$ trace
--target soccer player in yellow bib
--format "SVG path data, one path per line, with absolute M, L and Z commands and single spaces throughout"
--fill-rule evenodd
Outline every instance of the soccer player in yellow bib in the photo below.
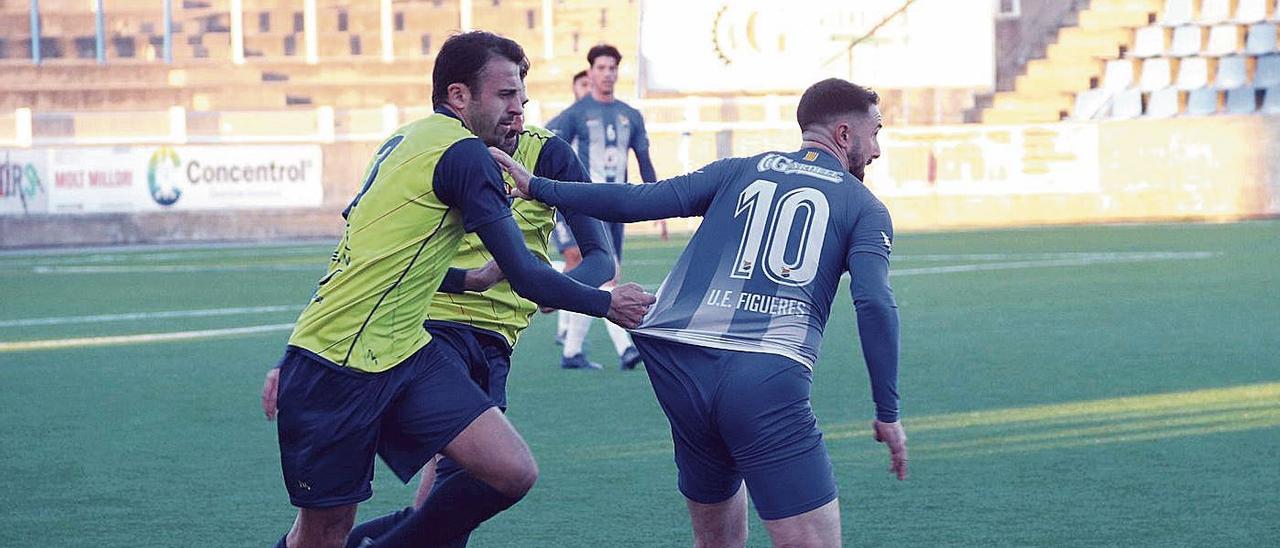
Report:
M 456 348 L 464 349 L 471 377 L 501 410 L 506 408 L 506 383 L 513 348 L 537 307 L 533 302 L 518 296 L 505 281 L 476 235 L 467 235 L 429 310 L 425 326 L 434 339 L 445 339 Z M 517 117 L 515 125 L 499 148 L 540 176 L 565 180 L 586 180 L 587 176 L 571 147 L 548 130 L 532 126 L 523 126 L 521 117 Z M 568 229 L 574 232 L 584 255 L 580 265 L 567 274 L 585 285 L 596 286 L 612 278 L 614 263 L 602 223 L 584 215 L 566 211 L 564 217 Z M 455 474 L 466 473 L 451 459 L 444 457 L 424 468 L 422 482 L 413 506 L 360 524 L 352 530 L 347 546 L 357 546 L 365 538 L 376 538 L 406 518 L 426 501 L 436 480 L 442 484 Z M 518 199 L 511 205 L 518 225 L 524 233 L 526 244 L 543 261 L 548 257 L 548 236 L 555 218 L 554 209 L 535 201 Z M 274 383 L 268 382 L 264 402 L 274 402 L 276 397 Z M 276 413 L 275 406 L 263 404 L 269 417 Z M 465 544 L 465 537 L 457 540 L 455 544 Z
M 474 232 L 503 271 L 514 291 L 536 302 L 608 318 L 630 328 L 636 325 L 654 299 L 633 283 L 605 293 L 558 274 L 529 250 L 512 214 L 501 175 L 484 145 L 500 145 L 523 112 L 523 77 L 528 65 L 523 51 L 516 42 L 482 31 L 452 36 L 439 50 L 432 75 L 434 114 L 400 128 L 375 152 L 360 190 L 345 212 L 347 227 L 316 290 L 297 322 L 280 366 L 278 396 L 278 430 L 284 480 L 292 503 L 301 510 L 290 532 L 276 545 L 290 547 L 343 547 L 359 503 L 370 498 L 375 453 L 406 483 L 437 453 L 445 454 L 468 472 L 438 483 L 433 497 L 390 534 L 384 545 L 436 545 L 461 537 L 492 516 L 518 502 L 536 480 L 537 468 L 526 444 L 486 394 L 471 379 L 463 349 L 432 337 L 422 325 L 466 233 Z

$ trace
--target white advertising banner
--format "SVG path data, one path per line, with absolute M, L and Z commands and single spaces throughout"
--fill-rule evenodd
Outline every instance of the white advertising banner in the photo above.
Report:
M 293 146 L 215 146 L 93 147 L 56 149 L 49 152 L 52 183 L 48 210 L 55 213 L 133 212 L 147 211 L 273 208 L 319 206 L 323 199 L 321 148 L 317 145 Z
M 19 215 L 48 212 L 49 185 L 48 152 L 41 150 L 10 149 L 0 149 L 0 215 Z
M 883 130 L 880 134 L 881 157 L 867 168 L 867 185 L 878 194 L 903 196 L 931 194 L 956 195 L 1011 195 L 1035 193 L 1083 193 L 1100 191 L 1098 124 L 1049 124 L 1020 126 L 966 126 Z
M 917 0 L 903 11 L 903 0 L 720 0 L 701 2 L 682 0 L 645 0 L 641 14 L 640 54 L 646 88 L 653 91 L 698 92 L 796 92 L 827 76 L 844 78 L 866 86 L 884 88 L 991 88 L 994 84 L 995 1 L 991 0 Z M 873 34 L 850 49 L 849 44 L 875 30 Z

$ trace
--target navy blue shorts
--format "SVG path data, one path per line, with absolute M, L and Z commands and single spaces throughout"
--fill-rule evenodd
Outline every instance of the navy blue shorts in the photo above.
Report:
M 505 412 L 507 405 L 506 384 L 510 369 L 510 360 L 511 350 L 502 336 L 498 334 L 459 323 L 444 321 L 426 321 L 424 326 L 433 338 L 433 343 L 449 344 L 463 359 L 472 380 L 482 391 L 486 392 L 493 403 Z M 436 467 L 436 485 L 440 485 L 443 480 L 462 471 L 462 467 L 448 457 L 442 457 Z
M 488 395 L 493 404 L 505 411 L 507 404 L 506 385 L 510 370 L 511 349 L 504 338 L 499 334 L 455 322 L 430 320 L 424 323 L 424 327 L 431 335 L 434 341 L 450 345 L 466 365 L 470 377 L 477 386 Z
M 633 333 L 633 340 L 645 363 L 655 394 L 671 425 L 680 491 L 689 499 L 702 504 L 720 503 L 735 495 L 744 480 L 761 519 L 774 520 L 802 514 L 831 502 L 838 494 L 831 462 L 810 405 L 811 370 L 794 360 L 771 354 L 730 351 L 689 345 Z
M 371 498 L 375 454 L 379 455 L 393 472 L 406 483 L 477 417 L 495 404 L 472 380 L 459 352 L 450 345 L 433 341 L 390 370 L 378 373 L 367 373 L 337 366 L 303 349 L 290 346 L 281 361 L 278 400 L 278 431 L 283 477 L 293 505 L 306 508 L 326 508 L 358 503 Z

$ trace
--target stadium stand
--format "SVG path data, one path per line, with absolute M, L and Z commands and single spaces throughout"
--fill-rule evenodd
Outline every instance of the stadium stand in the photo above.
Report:
M 458 3 L 435 0 L 396 1 L 385 23 L 377 4 L 352 5 L 336 0 L 320 0 L 316 2 L 314 59 L 309 59 L 305 14 L 300 3 L 271 0 L 242 0 L 243 51 L 234 46 L 229 0 L 187 0 L 173 3 L 173 65 L 149 62 L 164 58 L 163 18 L 155 2 L 135 0 L 110 1 L 105 17 L 107 69 L 95 62 L 95 18 L 82 1 L 50 0 L 41 3 L 40 32 L 41 65 L 31 66 L 29 3 L 10 1 L 0 5 L 0 25 L 5 37 L 0 44 L 0 66 L 23 77 L 8 79 L 0 108 L 26 107 L 38 110 L 142 109 L 181 106 L 190 110 L 263 109 L 324 105 L 340 108 L 373 108 L 388 104 L 425 104 L 434 48 L 460 26 Z M 564 79 L 581 68 L 586 49 L 600 41 L 610 40 L 625 51 L 636 51 L 635 32 L 613 32 L 636 26 L 636 7 L 630 3 L 592 1 L 556 4 L 556 54 L 549 60 L 540 54 L 544 40 L 542 2 L 535 0 L 475 3 L 473 27 L 498 29 L 527 45 L 542 67 L 530 75 L 530 92 L 539 97 L 568 100 Z M 620 86 L 635 86 L 636 64 L 623 64 Z M 511 13 L 522 13 L 517 25 L 511 25 Z M 387 41 L 380 37 L 384 24 L 390 32 Z
M 1108 110 L 1109 117 L 1128 117 L 1134 105 L 1130 92 L 1135 89 L 1145 94 L 1142 115 L 1147 117 L 1194 116 L 1267 112 L 1267 89 L 1280 83 L 1280 38 L 1275 1 L 1185 0 L 1166 0 L 1161 11 L 1151 17 L 1152 23 L 1134 29 L 1132 46 L 1107 59 L 1101 84 L 1076 91 L 1071 119 L 1095 119 L 1106 109 L 1097 105 L 1124 101 L 1125 105 Z M 1131 72 L 1136 66 L 1140 72 L 1135 80 Z
M 1148 22 L 1150 14 L 1159 10 L 1160 0 L 1096 0 L 1077 13 L 1074 25 L 1064 25 L 1057 29 L 1055 42 L 1048 46 L 1043 57 L 1029 61 L 1023 74 L 1017 77 L 1013 89 L 996 93 L 991 106 L 980 115 L 983 123 L 1020 123 L 1056 121 L 1066 116 L 1072 108 L 1073 95 L 1092 80 L 1101 77 L 1098 58 L 1115 57 L 1120 46 L 1128 46 L 1133 38 L 1133 29 Z M 1156 44 L 1143 44 L 1148 47 L 1159 46 L 1164 39 L 1147 37 L 1147 41 L 1155 40 Z
M 1074 119 L 1118 118 L 1251 113 L 1263 108 L 1265 92 L 1251 93 L 1245 90 L 1266 90 L 1280 80 L 1280 24 L 1276 0 L 1166 0 L 1149 2 L 1093 2 L 1079 13 L 1077 25 L 1059 28 L 1057 48 L 1048 50 L 1044 59 L 1032 60 L 1012 91 L 997 94 L 992 107 L 983 114 L 984 122 L 1019 123 Z M 1093 48 L 1076 47 L 1085 35 L 1093 36 Z M 1143 97 L 1136 102 L 1135 91 Z M 1106 36 L 1115 40 L 1109 45 Z

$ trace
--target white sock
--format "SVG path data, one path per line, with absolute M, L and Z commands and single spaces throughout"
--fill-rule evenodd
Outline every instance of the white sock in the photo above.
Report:
M 618 355 L 620 356 L 629 348 L 633 345 L 628 333 L 621 327 L 605 319 L 607 331 Z
M 589 331 L 593 318 L 589 316 L 581 314 L 566 311 L 562 311 L 562 314 L 569 316 L 562 355 L 567 358 L 575 356 L 583 352 L 583 344 Z
M 557 323 L 556 337 L 562 339 L 566 337 L 569 322 L 568 319 L 568 315 L 573 313 L 560 310 L 557 314 L 558 318 Z

